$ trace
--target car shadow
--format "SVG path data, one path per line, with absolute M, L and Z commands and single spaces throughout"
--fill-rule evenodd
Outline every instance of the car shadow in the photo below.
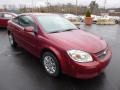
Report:
M 0 33 L 2 33 L 2 34 L 8 31 L 7 30 L 7 29 L 3 27 L 0 27 Z
M 2 31 L 6 30 L 5 31 L 8 29 L 4 27 L 0 27 L 0 31 L 4 30 Z

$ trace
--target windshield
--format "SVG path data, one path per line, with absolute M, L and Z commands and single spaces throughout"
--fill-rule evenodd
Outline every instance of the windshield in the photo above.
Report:
M 39 15 L 41 16 L 37 16 L 39 22 L 42 26 L 44 28 L 45 32 L 49 33 L 60 32 L 71 30 L 75 30 L 78 28 L 76 26 L 69 21 L 62 17 L 58 15 Z

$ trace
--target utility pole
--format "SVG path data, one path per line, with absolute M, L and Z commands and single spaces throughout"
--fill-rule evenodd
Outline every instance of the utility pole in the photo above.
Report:
M 105 8 L 106 2 L 106 0 L 104 2 L 104 9 L 106 12 L 106 6 Z
M 33 10 L 34 6 L 33 8 L 34 3 L 33 5 L 33 0 L 31 0 L 31 7 L 33 13 L 34 9 Z
M 48 0 L 47 1 L 47 14 L 49 11 L 49 4 Z
M 76 16 L 78 14 L 78 10 L 77 6 L 78 4 L 78 0 L 76 0 Z
M 98 0 L 95 0 L 94 7 L 93 8 L 94 12 L 92 13 L 96 14 L 95 8 L 96 2 Z

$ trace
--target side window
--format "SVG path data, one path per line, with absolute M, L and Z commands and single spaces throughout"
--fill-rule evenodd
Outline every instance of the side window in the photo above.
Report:
M 0 12 L 0 18 L 3 18 L 4 17 L 2 12 L 1 14 Z
M 17 24 L 19 24 L 19 17 L 15 17 L 17 18 L 13 18 L 12 21 Z
M 35 31 L 37 31 L 37 27 L 35 23 L 34 22 L 33 18 L 29 16 L 20 16 L 19 19 L 19 24 L 24 27 L 31 26 L 33 26 Z

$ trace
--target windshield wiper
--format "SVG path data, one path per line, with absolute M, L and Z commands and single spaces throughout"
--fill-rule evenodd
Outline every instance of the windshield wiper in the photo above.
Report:
M 51 33 L 59 33 L 61 31 L 54 31 L 52 32 L 48 32 Z
M 48 33 L 56 33 L 69 31 L 76 30 L 78 29 L 71 29 L 73 28 L 69 29 L 61 30 L 50 32 Z
M 63 32 L 75 30 L 78 30 L 76 29 L 67 29 L 65 30 L 61 32 Z

